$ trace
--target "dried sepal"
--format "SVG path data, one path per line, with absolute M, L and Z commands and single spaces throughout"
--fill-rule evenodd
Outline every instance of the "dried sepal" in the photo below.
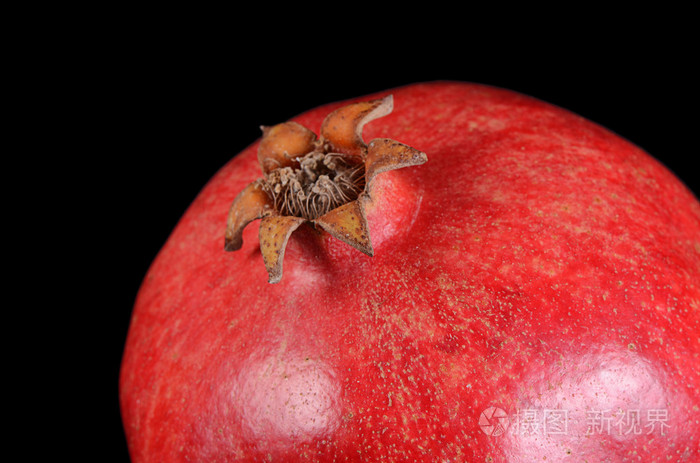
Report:
M 264 173 L 268 173 L 278 168 L 291 166 L 295 164 L 295 158 L 303 155 L 313 150 L 316 139 L 316 135 L 310 130 L 298 123 L 292 121 L 270 126 L 262 126 L 263 136 L 259 145 L 258 152 L 258 161 Z
M 376 175 L 390 170 L 423 164 L 427 161 L 427 155 L 419 150 L 390 139 L 383 138 L 373 140 L 369 143 L 367 151 L 365 175 L 365 181 L 369 189 Z
M 370 121 L 389 114 L 393 109 L 393 99 L 391 95 L 381 99 L 356 103 L 345 106 L 334 111 L 326 117 L 321 127 L 321 138 L 331 143 L 333 151 L 354 156 L 363 156 L 366 146 L 362 138 L 362 131 L 365 124 Z
M 270 216 L 262 219 L 259 230 L 260 248 L 262 255 L 268 274 L 270 283 L 276 283 L 280 281 L 282 277 L 282 264 L 288 240 L 292 232 L 296 230 L 307 219 L 289 216 Z
M 240 192 L 234 200 L 229 212 L 225 236 L 225 251 L 234 251 L 242 248 L 242 231 L 251 221 L 271 215 L 274 211 L 272 203 L 269 197 L 262 188 L 259 182 L 253 182 Z
M 365 211 L 365 205 L 368 200 L 367 194 L 362 193 L 357 200 L 350 202 L 330 211 L 312 222 L 318 225 L 334 237 L 346 243 L 364 253 L 370 256 L 374 255 L 370 237 L 368 224 Z

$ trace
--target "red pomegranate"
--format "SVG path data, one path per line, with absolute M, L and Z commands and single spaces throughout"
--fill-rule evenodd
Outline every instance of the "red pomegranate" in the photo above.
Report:
M 700 203 L 684 185 L 650 155 L 603 128 L 559 108 L 510 91 L 452 81 L 413 85 L 315 109 L 287 123 L 265 128 L 262 139 L 238 155 L 217 173 L 189 208 L 152 265 L 138 294 L 123 360 L 120 384 L 122 415 L 133 462 L 342 461 L 464 461 L 699 461 L 700 450 Z

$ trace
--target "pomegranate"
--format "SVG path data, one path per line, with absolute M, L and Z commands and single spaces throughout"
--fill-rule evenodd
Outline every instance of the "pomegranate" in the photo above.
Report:
M 189 208 L 151 266 L 136 301 L 121 370 L 120 401 L 130 454 L 134 462 L 328 461 L 697 461 L 700 457 L 700 203 L 676 177 L 645 152 L 598 125 L 552 105 L 506 90 L 453 81 L 411 85 L 314 109 L 280 125 L 264 128 L 262 139 L 235 157 L 214 176 Z

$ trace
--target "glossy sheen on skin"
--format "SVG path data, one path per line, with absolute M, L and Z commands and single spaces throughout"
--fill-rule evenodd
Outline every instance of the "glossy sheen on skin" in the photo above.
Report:
M 258 221 L 245 228 L 242 249 L 228 254 L 222 249 L 226 218 L 232 199 L 260 174 L 255 143 L 219 171 L 187 211 L 148 272 L 138 296 L 124 356 L 120 388 L 124 422 L 133 462 L 326 461 L 549 461 L 697 461 L 700 457 L 700 204 L 676 178 L 647 154 L 606 130 L 571 113 L 519 94 L 482 86 L 445 82 L 409 86 L 354 101 L 394 95 L 394 112 L 364 126 L 364 141 L 386 136 L 426 152 L 428 163 L 379 175 L 373 205 L 368 212 L 374 258 L 303 224 L 289 239 L 281 283 L 269 285 L 258 246 Z M 499 407 L 508 417 L 506 433 L 495 435 L 478 420 L 488 407 Z M 341 102 L 304 113 L 294 120 L 316 132 L 326 114 L 348 102 Z

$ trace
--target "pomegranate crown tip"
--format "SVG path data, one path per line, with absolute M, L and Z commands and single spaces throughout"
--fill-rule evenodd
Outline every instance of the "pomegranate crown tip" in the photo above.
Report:
M 375 177 L 382 172 L 425 163 L 428 157 L 425 153 L 391 139 L 377 138 L 365 144 L 362 137 L 362 129 L 366 123 L 391 113 L 393 109 L 393 95 L 384 98 L 350 104 L 333 111 L 324 119 L 318 135 L 300 124 L 290 121 L 272 126 L 261 126 L 263 134 L 258 149 L 258 160 L 264 176 L 247 185 L 234 199 L 228 216 L 225 234 L 225 251 L 234 251 L 242 248 L 242 230 L 252 221 L 261 219 L 259 233 L 260 249 L 271 283 L 278 283 L 282 277 L 282 264 L 287 243 L 292 233 L 304 222 L 323 229 L 331 235 L 370 256 L 374 255 L 365 210 L 372 200 L 370 194 Z

